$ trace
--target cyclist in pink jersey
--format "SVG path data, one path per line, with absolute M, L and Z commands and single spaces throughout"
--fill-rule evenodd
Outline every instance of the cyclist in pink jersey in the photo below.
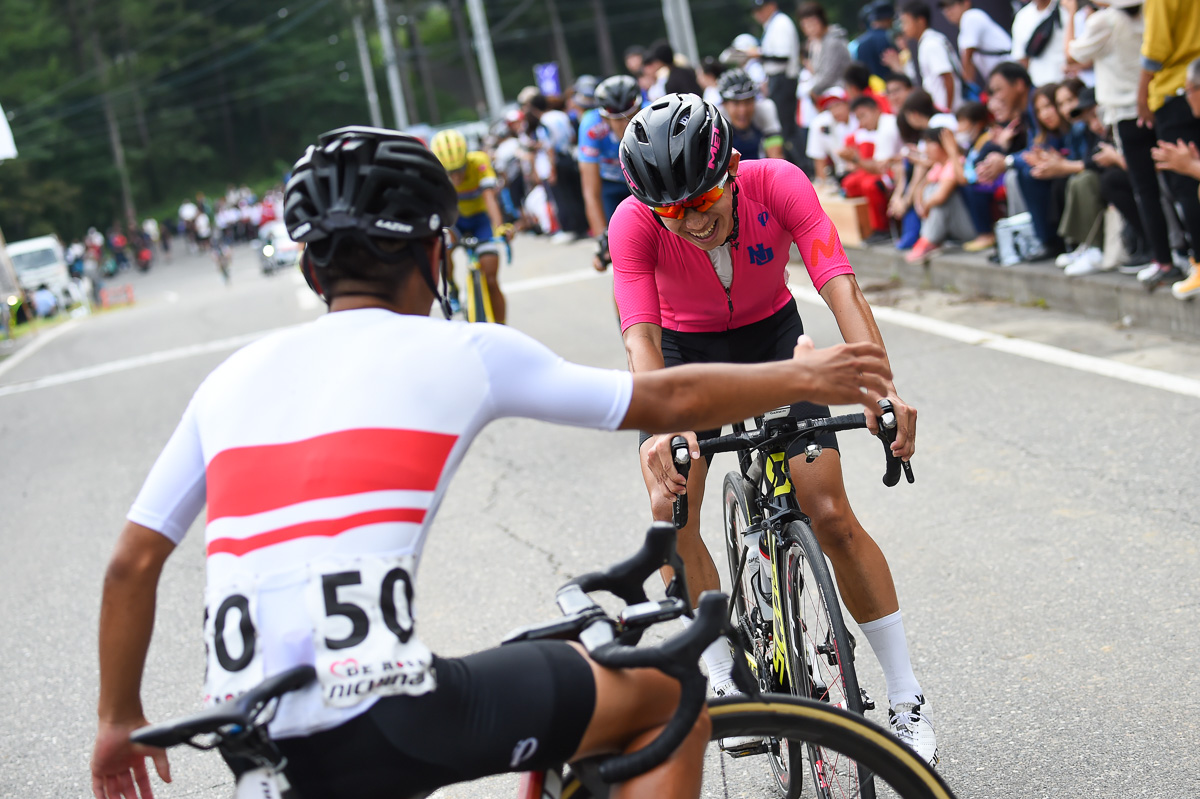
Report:
M 782 359 L 804 330 L 794 299 L 786 287 L 790 245 L 796 244 L 813 284 L 832 311 L 845 341 L 884 342 L 835 230 L 806 176 L 792 164 L 778 159 L 743 160 L 731 146 L 728 124 L 715 107 L 692 95 L 668 95 L 638 113 L 623 137 L 619 155 L 632 195 L 620 205 L 610 225 L 615 291 L 630 368 L 635 374 L 685 363 L 722 361 L 747 363 Z M 809 464 L 800 452 L 788 453 L 798 499 L 834 569 L 841 596 L 878 656 L 887 682 L 891 729 L 933 765 L 938 760 L 936 740 L 923 693 L 911 667 L 895 586 L 884 554 L 857 520 L 845 493 L 835 435 L 820 442 L 827 454 Z M 696 461 L 686 482 L 676 471 L 668 448 L 672 435 L 642 436 L 640 459 L 655 519 L 670 520 L 673 497 L 687 492 L 690 524 L 680 533 L 679 546 L 694 594 L 720 587 L 717 569 L 699 534 L 700 511 L 708 463 Z M 899 425 L 893 452 L 908 461 L 915 449 L 916 410 L 888 387 Z M 721 695 L 733 690 L 730 650 L 719 640 L 704 654 L 712 686 Z M 799 419 L 829 415 L 828 407 L 798 402 L 791 410 Z M 692 442 L 720 431 L 683 432 Z

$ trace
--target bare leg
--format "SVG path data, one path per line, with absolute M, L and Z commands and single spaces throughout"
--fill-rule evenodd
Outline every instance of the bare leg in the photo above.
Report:
M 572 761 L 601 754 L 634 751 L 651 743 L 674 713 L 679 701 L 679 683 L 654 669 L 634 669 L 612 670 L 601 667 L 589 659 L 596 684 L 596 710 Z M 623 799 L 693 799 L 700 794 L 704 751 L 711 733 L 711 725 L 706 711 L 702 711 L 689 735 L 669 759 L 657 768 L 617 787 L 614 796 Z
M 840 454 L 834 450 L 827 450 L 811 465 L 802 457 L 792 458 L 789 463 L 798 501 L 811 520 L 814 533 L 832 565 L 842 599 L 854 619 L 861 624 L 896 612 L 899 608 L 895 587 L 886 558 L 878 546 L 857 520 L 847 498 L 842 476 Z

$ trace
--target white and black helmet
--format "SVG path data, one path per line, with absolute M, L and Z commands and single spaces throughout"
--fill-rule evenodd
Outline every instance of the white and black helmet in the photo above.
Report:
M 632 120 L 621 141 L 619 155 L 624 175 L 632 194 L 645 205 L 662 206 L 688 201 L 714 188 L 726 174 L 732 150 L 728 123 L 717 109 L 694 94 L 669 94 L 641 110 Z
M 753 81 L 742 68 L 733 68 L 722 73 L 717 82 L 717 88 L 723 100 L 744 100 L 756 97 L 758 90 Z

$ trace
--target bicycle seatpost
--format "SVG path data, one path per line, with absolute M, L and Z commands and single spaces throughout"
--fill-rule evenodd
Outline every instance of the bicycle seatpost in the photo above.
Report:
M 686 480 L 689 474 L 691 458 L 686 439 L 682 436 L 675 436 L 671 443 L 671 452 L 676 469 Z M 675 497 L 673 508 L 673 520 L 676 528 L 681 529 L 688 524 L 688 502 L 686 493 Z

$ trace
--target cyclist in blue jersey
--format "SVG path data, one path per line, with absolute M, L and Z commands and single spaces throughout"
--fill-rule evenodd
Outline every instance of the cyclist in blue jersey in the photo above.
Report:
M 604 271 L 609 264 L 607 233 L 608 221 L 618 206 L 630 193 L 621 170 L 618 153 L 620 141 L 630 120 L 642 107 L 642 93 L 635 79 L 628 75 L 616 75 L 600 83 L 595 92 L 597 107 L 587 111 L 581 119 L 579 139 L 578 158 L 588 223 L 593 233 L 598 236 L 597 252 L 593 264 L 598 271 Z

